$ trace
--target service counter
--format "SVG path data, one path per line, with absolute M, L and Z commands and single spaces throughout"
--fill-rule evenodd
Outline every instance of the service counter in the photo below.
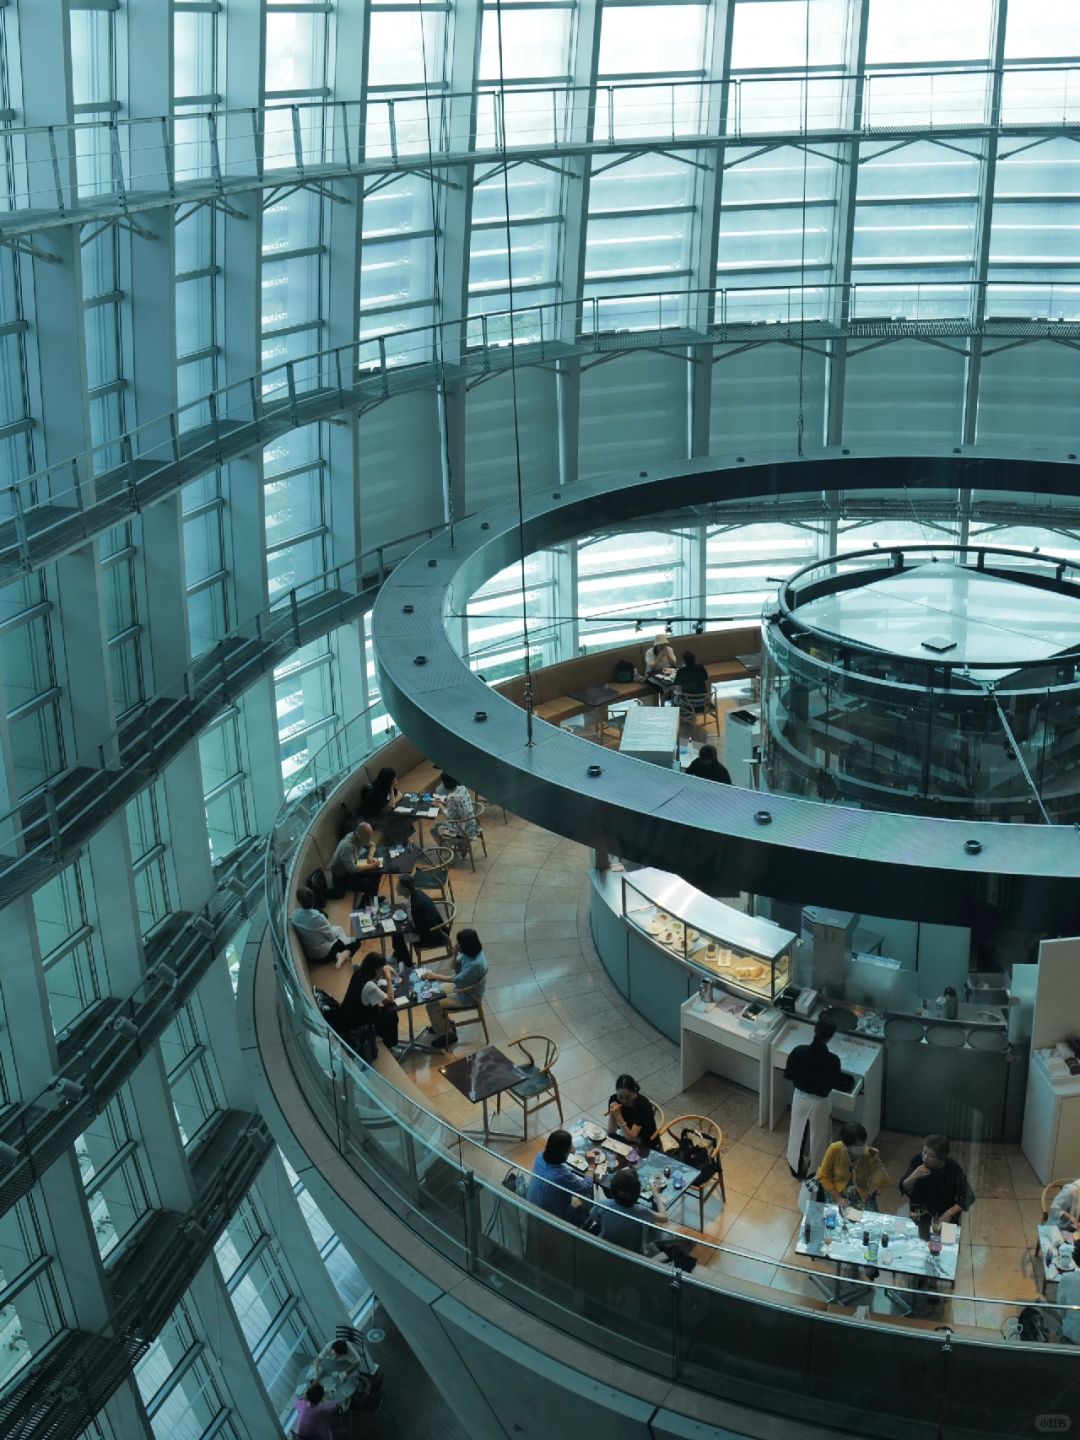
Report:
M 850 1092 L 834 1092 L 832 1112 L 836 1121 L 858 1119 L 874 1136 L 881 1127 L 913 1133 L 945 1130 L 956 1139 L 1017 1140 L 1021 1135 L 1028 1052 L 1026 1044 L 1009 1040 L 1005 1008 L 961 1002 L 953 1020 L 930 1013 L 920 1001 L 909 1011 L 826 1000 L 805 987 L 798 1014 L 784 995 L 798 962 L 798 936 L 767 919 L 747 915 L 703 894 L 677 877 L 655 869 L 593 869 L 591 929 L 601 962 L 618 990 L 642 1016 L 680 1047 L 684 1089 L 709 1071 L 759 1094 L 759 1123 L 772 1129 L 789 1106 L 791 1088 L 781 1075 L 790 1049 L 809 1040 L 812 1023 L 828 1008 L 858 1034 L 839 1033 L 831 1044 L 854 1081 Z

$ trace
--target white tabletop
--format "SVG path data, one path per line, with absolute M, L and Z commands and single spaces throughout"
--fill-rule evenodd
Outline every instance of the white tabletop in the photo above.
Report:
M 950 1284 L 955 1282 L 958 1259 L 959 1226 L 943 1226 L 941 1255 L 935 1257 L 930 1254 L 927 1242 L 919 1239 L 915 1222 L 909 1218 L 867 1211 L 857 1212 L 847 1211 L 847 1215 L 857 1214 L 859 1218 L 845 1220 L 838 1206 L 812 1203 L 809 1208 L 812 1235 L 808 1244 L 803 1237 L 804 1220 L 800 1217 L 796 1253 L 813 1258 L 865 1266 L 874 1265 L 877 1269 L 898 1274 L 939 1278 Z M 867 1259 L 863 1236 L 866 1231 L 878 1245 L 877 1258 L 872 1262 Z M 830 1213 L 837 1218 L 837 1225 L 827 1246 L 825 1220 Z M 880 1242 L 883 1229 L 888 1231 L 889 1243 L 884 1249 Z

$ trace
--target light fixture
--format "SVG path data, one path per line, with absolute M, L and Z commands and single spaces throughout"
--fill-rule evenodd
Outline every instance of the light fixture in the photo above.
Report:
M 590 764 L 587 768 L 587 775 L 591 778 L 598 778 L 602 773 L 602 767 L 597 764 Z
M 695 622 L 693 629 L 693 633 L 699 636 L 703 634 L 705 630 L 705 623 L 702 619 Z
M 757 823 L 762 825 L 766 825 L 772 823 L 772 815 L 768 810 L 762 809 L 755 812 L 754 818 Z
M 980 854 L 983 848 L 982 843 L 978 840 L 973 838 L 965 841 L 964 848 L 967 853 L 971 855 L 975 855 Z
M 187 928 L 204 938 L 213 939 L 215 932 L 214 925 L 205 917 L 200 915 L 194 917 L 188 924 Z M 245 886 L 239 878 L 234 876 L 228 880 L 227 887 L 239 895 L 245 893 Z
M 481 709 L 474 712 L 474 721 L 478 723 L 486 722 L 488 718 L 487 712 Z
M 179 984 L 179 978 L 176 970 L 165 961 L 159 961 L 155 967 L 153 973 L 171 988 L 177 988 Z
M 669 619 L 665 624 L 665 632 L 670 636 L 673 632 L 673 622 Z
M 20 1162 L 23 1157 L 20 1151 L 13 1146 L 5 1142 L 0 1141 L 0 1163 L 8 1168 L 12 1168 Z
M 132 1039 L 138 1038 L 139 1030 L 137 1026 L 129 1017 L 123 1016 L 118 1016 L 111 1022 L 111 1028 L 117 1033 Z

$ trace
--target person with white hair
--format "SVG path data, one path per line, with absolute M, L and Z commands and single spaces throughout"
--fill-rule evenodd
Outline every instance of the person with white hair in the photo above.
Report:
M 673 687 L 677 664 L 676 656 L 666 633 L 660 633 L 655 636 L 654 644 L 645 651 L 645 680 L 650 686 L 658 691 L 662 699 L 666 699 Z

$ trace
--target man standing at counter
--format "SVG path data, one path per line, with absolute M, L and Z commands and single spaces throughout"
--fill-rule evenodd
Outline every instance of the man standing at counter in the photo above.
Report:
M 829 1050 L 828 1043 L 836 1033 L 836 1025 L 830 1020 L 822 1018 L 816 1022 L 813 1040 L 792 1050 L 783 1074 L 794 1086 L 787 1154 L 788 1163 L 792 1173 L 798 1179 L 815 1172 L 823 1159 L 828 1142 L 832 1092 L 840 1083 L 842 1069 L 839 1057 Z

